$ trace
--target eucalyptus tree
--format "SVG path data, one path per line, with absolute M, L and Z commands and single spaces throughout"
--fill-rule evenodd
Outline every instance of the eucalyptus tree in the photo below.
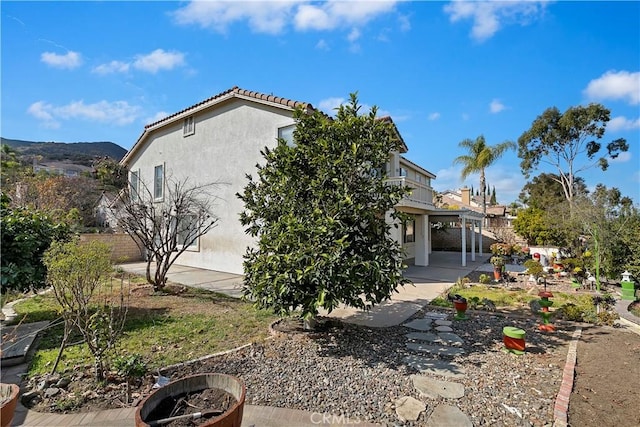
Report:
M 575 194 L 575 181 L 580 172 L 593 167 L 598 167 L 604 171 L 609 167 L 609 159 L 614 159 L 622 152 L 626 152 L 629 148 L 625 139 L 621 138 L 611 141 L 604 147 L 600 141 L 604 136 L 606 125 L 610 119 L 610 111 L 600 104 L 595 103 L 585 106 L 570 107 L 562 114 L 556 107 L 549 108 L 534 120 L 530 129 L 524 132 L 518 140 L 518 155 L 521 160 L 521 169 L 527 178 L 533 171 L 537 170 L 540 163 L 546 164 L 556 169 L 557 175 L 552 178 L 562 186 L 565 198 L 572 208 Z

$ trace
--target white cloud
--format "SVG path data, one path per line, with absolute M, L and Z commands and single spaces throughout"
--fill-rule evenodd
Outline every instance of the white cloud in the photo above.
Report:
M 516 24 L 525 25 L 543 13 L 547 4 L 546 0 L 534 1 L 525 0 L 527 1 L 510 1 L 506 2 L 498 1 L 453 1 L 444 6 L 444 10 L 450 17 L 451 22 L 456 22 L 469 19 L 473 21 L 471 33 L 471 37 L 476 40 L 481 42 L 490 38 L 505 25 Z
M 326 11 L 320 7 L 309 5 L 301 5 L 298 9 L 294 19 L 295 26 L 299 29 L 306 29 L 325 30 L 333 28 L 334 24 Z
M 208 28 L 221 33 L 225 33 L 230 25 L 236 22 L 248 21 L 249 26 L 253 31 L 261 33 L 278 34 L 283 30 L 291 16 L 294 8 L 300 2 L 294 1 L 193 1 L 172 13 L 177 24 L 185 25 L 194 24 L 198 25 L 202 28 Z
M 434 112 L 428 115 L 428 120 L 433 121 L 438 120 L 441 116 L 442 115 L 438 112 Z
M 70 51 L 64 55 L 60 55 L 52 52 L 45 52 L 41 54 L 41 61 L 50 66 L 55 68 L 66 69 L 73 69 L 79 67 L 82 63 L 81 53 Z
M 640 129 L 640 118 L 634 120 L 632 119 L 628 119 L 623 116 L 619 116 L 610 120 L 607 125 L 607 128 L 612 131 L 622 131 L 627 130 Z
M 608 160 L 611 163 L 625 163 L 631 160 L 632 156 L 631 152 L 626 151 L 628 152 L 623 152 L 619 153 L 617 157 L 613 158 L 609 157 Z
M 321 31 L 339 28 L 362 26 L 379 16 L 394 11 L 397 1 L 350 1 L 332 0 L 321 2 L 301 1 L 193 1 L 172 13 L 176 23 L 183 25 L 197 25 L 203 28 L 208 28 L 221 33 L 226 33 L 232 24 L 246 21 L 251 29 L 256 33 L 278 34 L 284 31 L 289 24 L 298 31 Z M 399 22 L 402 31 L 406 31 L 409 24 L 407 18 Z
M 597 79 L 591 80 L 584 91 L 585 95 L 591 99 L 618 99 L 625 100 L 632 105 L 640 104 L 640 72 L 616 71 L 610 70 Z
M 495 114 L 500 112 L 504 110 L 505 109 L 505 105 L 501 103 L 498 99 L 493 99 L 489 105 L 490 112 Z
M 144 124 L 147 125 L 153 123 L 154 123 L 169 116 L 171 114 L 164 111 L 159 111 L 152 116 L 147 118 L 144 120 Z
M 155 73 L 162 69 L 170 70 L 176 67 L 184 65 L 184 54 L 179 52 L 166 52 L 162 49 L 158 49 L 146 55 L 137 55 L 136 59 L 133 63 L 133 67 L 139 70 Z
M 93 68 L 92 72 L 104 75 L 104 74 L 121 73 L 125 73 L 129 71 L 130 65 L 131 64 L 115 60 L 108 63 L 101 64 Z
M 403 15 L 399 15 L 398 19 L 400 26 L 400 30 L 403 32 L 407 32 L 411 30 L 411 23 L 408 16 Z
M 84 120 L 110 124 L 114 124 L 120 126 L 129 124 L 136 120 L 140 111 L 140 107 L 130 105 L 125 101 L 119 101 L 109 102 L 104 100 L 93 104 L 86 104 L 82 101 L 75 101 L 63 106 L 54 106 L 43 101 L 39 101 L 31 105 L 27 111 L 32 115 L 42 121 L 42 124 L 47 127 L 55 126 L 59 127 L 61 120 Z
M 327 98 L 322 100 L 318 103 L 318 108 L 322 111 L 330 115 L 335 114 L 337 108 L 346 101 L 344 98 L 336 97 Z
M 299 30 L 329 30 L 341 27 L 356 26 L 361 26 L 365 24 L 379 16 L 392 12 L 395 8 L 396 1 L 336 1 L 332 0 L 315 4 L 304 4 L 299 6 L 295 14 L 294 21 L 295 28 Z
M 35 117 L 40 120 L 43 127 L 50 129 L 56 129 L 60 127 L 60 123 L 54 119 L 53 115 L 48 111 L 52 109 L 52 105 L 48 104 L 43 101 L 39 101 L 29 106 L 27 112 Z
M 320 40 L 319 40 L 315 47 L 318 49 L 328 51 L 330 50 L 330 48 L 327 42 L 323 39 L 322 39 Z
M 360 38 L 361 34 L 360 30 L 356 28 L 355 28 L 348 34 L 347 39 L 348 41 L 352 43 L 356 41 Z

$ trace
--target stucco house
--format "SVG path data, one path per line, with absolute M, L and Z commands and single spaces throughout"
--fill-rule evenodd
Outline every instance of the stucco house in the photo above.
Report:
M 243 257 L 247 248 L 255 243 L 245 232 L 239 221 L 239 214 L 245 207 L 236 196 L 247 184 L 246 174 L 255 174 L 257 164 L 265 162 L 260 152 L 266 147 L 275 147 L 277 138 L 292 139 L 294 124 L 293 113 L 295 108 L 300 107 L 309 112 L 315 110 L 311 104 L 234 87 L 147 126 L 135 144 L 120 162 L 129 169 L 131 183 L 135 185 L 141 181 L 153 186 L 154 195 L 162 196 L 164 183 L 169 176 L 178 180 L 188 177 L 197 183 L 222 182 L 215 192 L 218 198 L 216 213 L 219 217 L 219 223 L 183 254 L 177 262 L 182 265 L 241 274 Z M 412 194 L 400 202 L 396 208 L 412 215 L 413 219 L 393 229 L 393 237 L 403 245 L 409 263 L 428 265 L 430 246 L 430 217 L 441 215 L 479 226 L 482 216 L 469 210 L 442 210 L 434 207 L 431 183 L 435 175 L 404 157 L 407 148 L 403 141 L 403 151 L 390 153 L 387 168 L 389 184 L 413 187 Z M 396 130 L 398 137 L 402 139 L 390 117 L 380 118 L 389 122 Z M 466 264 L 466 250 L 462 257 L 462 264 Z M 470 255 L 475 259 L 474 244 Z M 443 221 L 439 218 L 432 221 Z
M 482 212 L 482 196 L 473 195 L 470 188 L 465 187 L 458 190 L 447 190 L 440 193 L 440 200 L 439 207 L 447 208 L 449 207 L 464 208 L 478 212 Z M 487 203 L 486 210 L 486 226 L 490 228 L 511 227 L 511 220 L 514 218 L 509 215 L 506 205 L 491 205 Z

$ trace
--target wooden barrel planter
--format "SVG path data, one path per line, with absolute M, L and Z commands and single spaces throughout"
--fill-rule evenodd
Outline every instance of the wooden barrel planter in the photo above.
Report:
M 143 400 L 135 412 L 135 426 L 140 427 L 162 425 L 157 418 L 153 416 L 154 411 L 161 409 L 167 402 L 185 395 L 199 392 L 209 389 L 219 389 L 231 394 L 237 402 L 223 413 L 203 421 L 199 426 L 216 427 L 241 427 L 246 393 L 246 389 L 242 381 L 235 377 L 230 375 L 215 373 L 206 373 L 185 377 L 172 382 L 160 388 Z M 204 415 L 218 408 L 203 408 L 201 412 Z M 184 416 L 183 419 L 197 419 L 197 416 Z M 165 421 L 173 417 L 162 417 Z
M 509 326 L 503 327 L 503 342 L 505 346 L 505 351 L 520 355 L 524 353 L 525 349 L 525 338 L 526 332 L 523 330 L 515 327 Z
M 20 389 L 17 384 L 12 384 L 0 383 L 1 392 L 0 397 L 1 397 L 0 416 L 0 426 L 3 427 L 9 426 L 14 416 L 15 410 L 17 405 Z

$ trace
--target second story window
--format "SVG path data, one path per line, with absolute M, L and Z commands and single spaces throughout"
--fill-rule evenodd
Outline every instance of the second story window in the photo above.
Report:
M 154 168 L 154 200 L 162 200 L 164 193 L 163 194 L 164 186 L 164 165 L 159 165 Z
M 130 175 L 130 195 L 131 201 L 136 202 L 139 200 L 139 172 L 135 171 L 137 172 L 131 172 Z
M 284 139 L 287 143 L 287 145 L 293 147 L 294 145 L 294 140 L 293 133 L 295 128 L 295 124 L 293 125 L 286 126 L 284 127 L 278 128 L 278 138 Z
M 195 126 L 194 117 L 192 116 L 188 116 L 190 117 L 185 118 L 183 124 L 183 136 L 187 136 L 192 135 L 195 133 Z
M 399 171 L 399 176 L 402 177 L 406 177 L 407 175 L 407 171 L 406 169 L 401 167 Z

